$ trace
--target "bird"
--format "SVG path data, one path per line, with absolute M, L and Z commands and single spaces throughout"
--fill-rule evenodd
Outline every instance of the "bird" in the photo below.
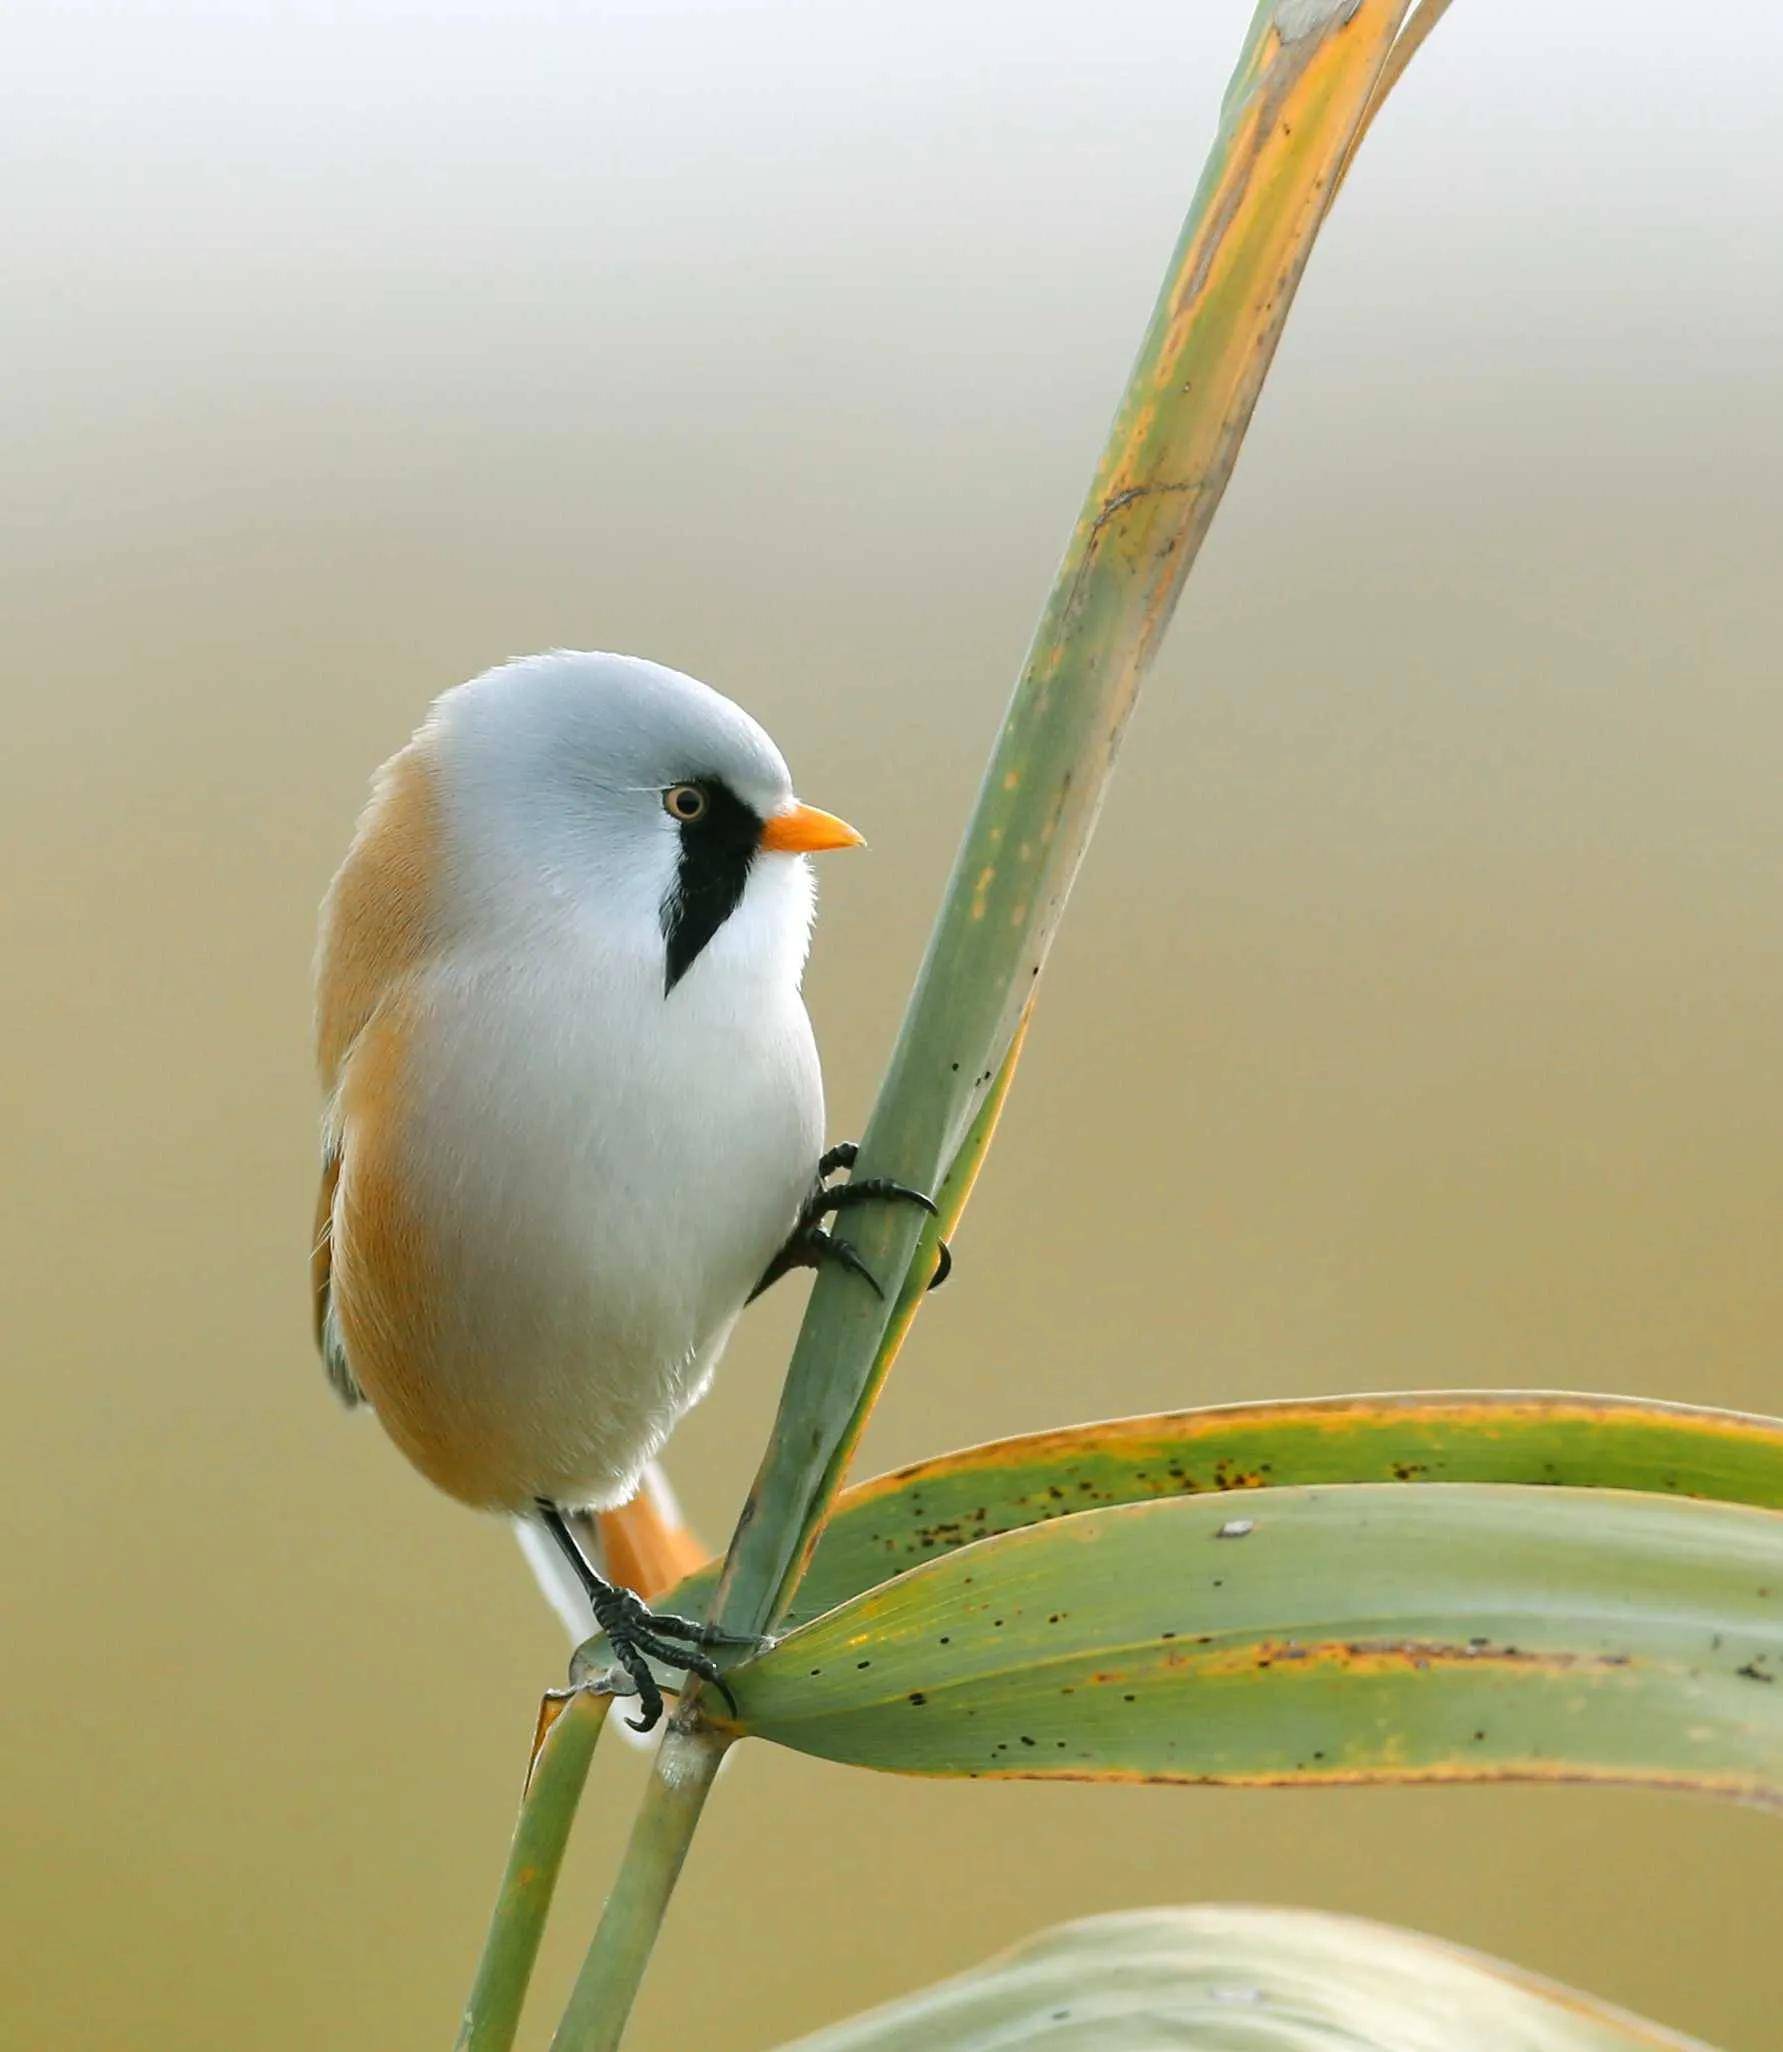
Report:
M 835 1260 L 877 1291 L 879 1282 L 827 1219 L 864 1202 L 934 1203 L 893 1179 L 830 1180 L 856 1160 L 851 1143 L 824 1151 L 823 1075 L 801 988 L 816 906 L 810 855 L 864 844 L 853 826 L 798 799 L 783 755 L 755 719 L 714 689 L 660 663 L 614 653 L 555 650 L 503 664 L 440 694 L 407 744 L 385 763 L 322 904 L 315 970 L 315 1051 L 324 1100 L 311 1282 L 315 1335 L 332 1388 L 349 1407 L 366 1406 L 422 1476 L 465 1505 L 530 1521 L 561 1553 L 638 1697 L 642 1732 L 663 1714 L 650 1660 L 725 1684 L 708 1649 L 725 1641 L 700 1620 L 659 1614 L 600 1572 L 576 1539 L 582 1515 L 624 1505 L 679 1419 L 704 1393 L 743 1307 L 784 1274 Z

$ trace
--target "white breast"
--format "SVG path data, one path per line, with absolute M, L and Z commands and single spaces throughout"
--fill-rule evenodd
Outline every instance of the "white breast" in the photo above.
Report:
M 512 1509 L 539 1497 L 602 1508 L 627 1498 L 641 1468 L 703 1388 L 744 1301 L 788 1232 L 811 1182 L 823 1135 L 822 1080 L 808 1020 L 782 947 L 764 944 L 763 923 L 783 928 L 786 908 L 763 878 L 675 990 L 664 997 L 661 954 L 618 955 L 593 931 L 570 924 L 518 954 L 454 955 L 425 974 L 405 1113 L 412 1191 L 444 1290 L 428 1384 L 459 1434 L 504 1452 L 501 1498 Z

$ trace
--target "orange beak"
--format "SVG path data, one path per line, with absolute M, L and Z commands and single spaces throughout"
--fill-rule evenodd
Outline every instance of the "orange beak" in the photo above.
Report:
M 780 852 L 817 852 L 865 845 L 864 838 L 857 830 L 836 816 L 811 806 L 798 805 L 790 810 L 774 815 L 765 824 L 759 845 L 765 850 Z

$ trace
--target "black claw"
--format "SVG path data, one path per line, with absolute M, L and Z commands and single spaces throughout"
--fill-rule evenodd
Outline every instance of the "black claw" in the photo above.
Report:
M 615 1644 L 613 1649 L 638 1691 L 640 1712 L 638 1716 L 627 1716 L 625 1722 L 636 1731 L 647 1734 L 661 1720 L 664 1709 L 662 1693 L 647 1663 L 629 1645 Z
M 703 1620 L 649 1610 L 634 1597 L 634 1610 L 630 1621 L 639 1626 L 652 1637 L 688 1640 L 700 1646 L 714 1641 L 711 1629 Z
M 884 1299 L 884 1290 L 870 1269 L 850 1243 L 819 1227 L 808 1228 L 810 1242 L 817 1251 L 819 1260 L 833 1261 L 863 1279 L 880 1299 Z
M 650 1610 L 634 1597 L 635 1615 L 631 1621 L 635 1637 L 639 1632 L 651 1639 L 685 1640 L 698 1647 L 729 1647 L 756 1653 L 765 1650 L 773 1641 L 759 1634 L 731 1632 L 701 1619 Z
M 702 1646 L 738 1650 L 753 1655 L 768 1651 L 776 1642 L 772 1636 L 755 1633 L 737 1632 L 711 1625 L 702 1626 L 699 1642 Z
M 890 1178 L 876 1177 L 850 1182 L 817 1191 L 802 1210 L 801 1222 L 814 1223 L 823 1217 L 873 1200 L 898 1200 L 913 1202 L 930 1216 L 937 1216 L 937 1208 L 932 1200 L 918 1190 Z
M 696 1653 L 679 1661 L 687 1673 L 696 1675 L 714 1687 L 723 1698 L 732 1716 L 736 1717 L 740 1714 L 736 1700 L 723 1674 L 708 1656 Z
M 870 1177 L 829 1187 L 825 1179 L 840 1170 L 852 1170 L 858 1158 L 858 1143 L 844 1142 L 831 1147 L 819 1159 L 816 1182 L 787 1240 L 751 1293 L 750 1302 L 793 1268 L 817 1268 L 831 1259 L 863 1278 L 882 1300 L 886 1292 L 853 1247 L 824 1228 L 822 1220 L 871 1201 L 911 1202 L 931 1217 L 938 1216 L 936 1203 L 923 1192 L 889 1177 Z M 938 1242 L 937 1268 L 928 1288 L 939 1287 L 952 1269 L 952 1256 L 945 1242 Z
M 632 1729 L 646 1733 L 660 1721 L 664 1708 L 661 1690 L 649 1666 L 647 1654 L 655 1648 L 640 1620 L 648 1614 L 633 1593 L 607 1584 L 592 1595 L 595 1620 L 608 1639 L 612 1651 L 638 1691 L 640 1715 L 625 1719 Z
M 627 1634 L 627 1644 L 633 1657 L 641 1662 L 652 1659 L 699 1677 L 714 1686 L 724 1698 L 733 1716 L 738 1714 L 736 1701 L 723 1675 L 713 1660 L 705 1653 L 669 1646 L 646 1630 L 634 1628 Z M 658 1716 L 661 1709 L 660 1693 L 651 1676 L 651 1689 L 655 1691 Z M 634 1725 L 634 1729 L 649 1729 L 648 1725 Z M 636 1672 L 627 1661 L 628 1672 Z

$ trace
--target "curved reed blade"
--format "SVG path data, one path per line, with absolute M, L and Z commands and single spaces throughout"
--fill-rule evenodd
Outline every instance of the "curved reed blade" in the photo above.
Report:
M 1448 2052 L 1710 2052 L 1710 2048 L 1579 1993 L 1478 1953 L 1372 1921 L 1295 1909 L 1212 1905 L 1128 1912 L 1056 1926 L 962 1975 L 784 2046 L 780 2052 L 1004 2052 L 1017 2045 L 1067 2052 L 1328 2052 Z
M 1783 1803 L 1783 1512 L 1620 1492 L 1441 1484 L 1261 1489 L 1115 1505 L 975 1542 L 836 1608 L 731 1673 L 743 1730 L 821 1757 L 925 1775 L 1278 1784 L 1511 1780 L 1616 1782 L 1687 1788 L 1761 1803 Z
M 1007 1079 L 1010 1050 L 1095 824 L 1129 712 L 1226 485 L 1342 162 L 1406 10 L 1406 0 L 1262 0 L 1222 108 L 1221 124 L 1139 354 L 1000 732 L 860 1155 L 859 1171 L 930 1189 L 946 1174 L 992 1085 Z M 717 1608 L 731 1630 L 761 1631 L 781 1613 L 895 1350 L 894 1309 L 834 1268 L 816 1281 L 765 1460 L 738 1527 Z M 899 1287 L 910 1273 L 921 1231 L 911 1207 L 885 1206 L 851 1221 L 851 1238 L 875 1276 Z
M 1219 1490 L 1310 1484 L 1459 1482 L 1625 1489 L 1783 1509 L 1783 1420 L 1636 1398 L 1536 1391 L 1436 1391 L 1244 1403 L 1098 1422 L 1011 1438 L 953 1452 L 862 1482 L 840 1494 L 787 1616 L 800 1624 L 924 1561 L 985 1537 L 1090 1508 Z M 703 1614 L 718 1577 L 715 1559 L 677 1586 L 666 1607 Z

